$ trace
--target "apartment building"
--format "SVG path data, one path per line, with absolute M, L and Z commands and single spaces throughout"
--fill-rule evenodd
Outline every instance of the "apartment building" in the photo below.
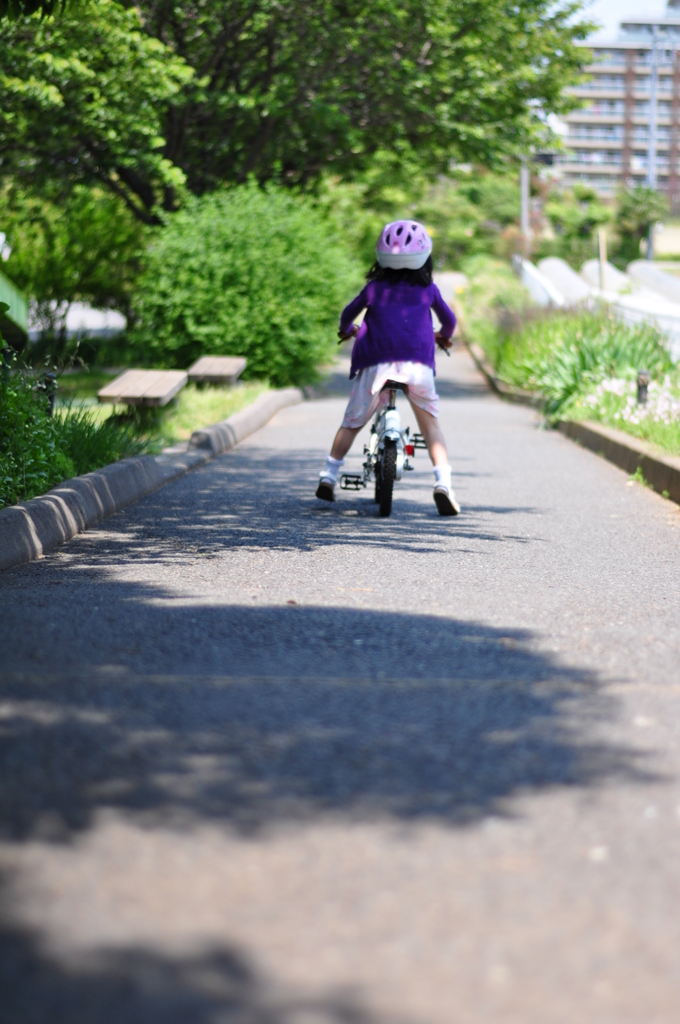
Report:
M 680 207 L 680 0 L 668 0 L 664 17 L 644 15 L 621 21 L 618 39 L 611 41 L 597 38 L 587 45 L 593 52 L 593 63 L 586 68 L 591 78 L 573 90 L 585 105 L 566 116 L 566 145 L 569 151 L 559 159 L 562 180 L 567 184 L 582 182 L 596 189 L 603 196 L 613 195 L 621 185 L 647 184 L 650 135 L 650 113 L 656 108 L 656 138 L 654 167 L 656 187 L 669 193 L 675 211 Z M 656 80 L 655 94 L 653 83 L 654 69 Z

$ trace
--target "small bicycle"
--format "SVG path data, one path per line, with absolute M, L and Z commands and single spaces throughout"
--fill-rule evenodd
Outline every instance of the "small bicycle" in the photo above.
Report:
M 378 410 L 371 428 L 369 443 L 363 447 L 365 458 L 362 474 L 342 473 L 339 486 L 344 490 L 358 490 L 366 487 L 373 474 L 375 482 L 374 500 L 379 506 L 379 516 L 388 517 L 391 512 L 394 483 L 402 478 L 403 473 L 415 469 L 410 460 L 415 456 L 415 450 L 428 448 L 421 433 L 410 434 L 409 426 L 402 430 L 400 414 L 396 406 L 396 395 L 399 390 L 408 395 L 408 385 L 388 379 L 381 390 L 390 392 L 387 405 Z

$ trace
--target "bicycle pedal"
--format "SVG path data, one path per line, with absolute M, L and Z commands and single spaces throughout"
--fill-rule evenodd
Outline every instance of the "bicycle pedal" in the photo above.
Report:
M 343 490 L 358 490 L 361 488 L 366 487 L 366 482 L 361 474 L 342 474 L 340 480 L 340 488 Z
M 411 442 L 416 449 L 427 449 L 427 445 L 425 440 L 422 434 L 418 433 L 414 433 L 411 439 Z

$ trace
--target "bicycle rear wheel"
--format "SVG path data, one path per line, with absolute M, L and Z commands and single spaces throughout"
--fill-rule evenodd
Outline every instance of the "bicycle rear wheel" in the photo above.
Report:
M 380 471 L 380 482 L 379 513 L 382 518 L 390 515 L 392 506 L 393 488 L 396 477 L 397 450 L 395 441 L 386 439 L 384 443 L 384 448 Z

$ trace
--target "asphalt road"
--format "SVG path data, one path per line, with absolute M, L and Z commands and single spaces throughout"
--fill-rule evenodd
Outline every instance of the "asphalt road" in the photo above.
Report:
M 680 511 L 560 435 L 540 429 L 534 413 L 489 396 L 464 353 L 439 367 L 442 416 L 463 513 L 455 519 L 437 517 L 425 453 L 397 488 L 392 518 L 381 521 L 369 494 L 346 494 L 332 507 L 314 499 L 315 480 L 343 407 L 342 393 L 288 409 L 235 450 L 130 507 L 41 561 L 0 575 L 0 879 L 0 1022 L 7 1024 L 348 1024 L 676 1024 L 680 1016 L 680 615 Z

